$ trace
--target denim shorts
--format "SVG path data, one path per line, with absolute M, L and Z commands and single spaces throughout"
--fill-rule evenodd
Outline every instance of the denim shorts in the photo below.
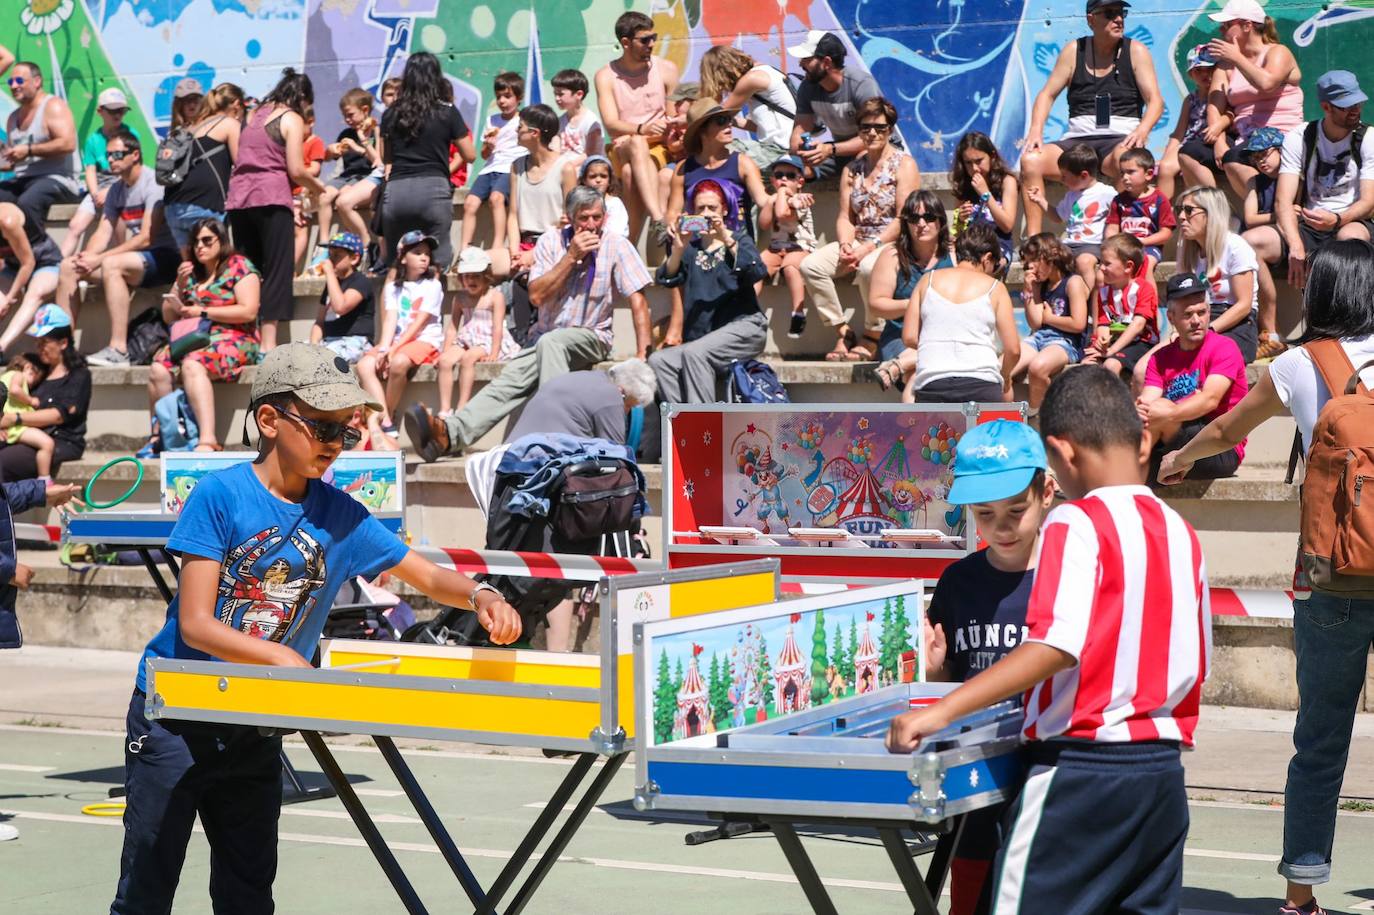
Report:
M 155 248 L 138 252 L 143 262 L 143 276 L 139 284 L 139 288 L 152 288 L 168 286 L 174 282 L 181 262 L 181 255 L 177 250 L 166 248 Z
M 478 175 L 468 193 L 485 202 L 493 192 L 498 192 L 508 198 L 510 194 L 510 172 L 491 172 Z
M 60 273 L 59 265 L 37 266 L 30 277 L 30 282 L 39 275 L 47 273 L 56 275 Z M 12 284 L 17 276 L 17 271 L 8 267 L 0 268 L 0 280 L 4 280 L 8 284 Z
M 1066 337 L 1053 329 L 1041 328 L 1033 333 L 1025 342 L 1030 347 L 1039 352 L 1053 346 L 1058 346 L 1064 349 L 1069 355 L 1071 364 L 1079 362 L 1083 357 L 1083 351 Z
M 178 246 L 184 248 L 188 246 L 190 233 L 197 222 L 203 219 L 212 218 L 224 222 L 226 213 L 214 211 L 196 204 L 174 202 L 164 205 L 164 213 L 167 224 Z

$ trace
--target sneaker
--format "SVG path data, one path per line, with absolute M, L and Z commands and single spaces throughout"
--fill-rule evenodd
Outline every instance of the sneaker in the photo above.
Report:
M 111 346 L 107 346 L 101 350 L 86 357 L 88 364 L 96 366 L 128 366 L 130 362 L 127 353 Z
M 791 313 L 789 329 L 787 335 L 790 339 L 797 339 L 801 337 L 805 329 L 807 320 L 805 311 Z
M 1267 362 L 1286 351 L 1289 346 L 1277 335 L 1270 335 L 1258 344 L 1255 363 Z
M 450 451 L 451 442 L 446 422 L 433 414 L 422 404 L 415 404 L 404 412 L 403 421 L 412 445 L 426 463 L 431 463 Z
M 393 423 L 385 423 L 381 423 L 381 431 L 389 437 L 393 439 L 399 439 L 399 431 Z
M 1326 910 L 1321 907 L 1314 898 L 1307 904 L 1299 906 L 1285 904 L 1280 907 L 1279 911 L 1279 915 L 1327 915 Z
M 19 833 L 18 829 L 7 824 L 0 824 L 0 842 L 14 840 L 19 838 Z

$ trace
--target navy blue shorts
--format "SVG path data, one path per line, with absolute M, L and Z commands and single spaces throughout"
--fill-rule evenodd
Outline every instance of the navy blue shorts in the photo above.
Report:
M 1179 744 L 1165 741 L 1116 744 L 1058 740 L 1031 744 L 1025 749 L 1030 766 L 1025 784 L 1008 814 L 1006 835 L 993 876 L 993 914 L 998 915 L 1041 915 L 1049 910 L 1058 913 L 1132 912 L 1136 915 L 1178 915 L 1184 847 L 1190 823 Z
M 469 194 L 483 201 L 487 201 L 493 192 L 500 192 L 504 197 L 509 198 L 510 192 L 510 173 L 507 171 L 479 174 L 469 190 Z

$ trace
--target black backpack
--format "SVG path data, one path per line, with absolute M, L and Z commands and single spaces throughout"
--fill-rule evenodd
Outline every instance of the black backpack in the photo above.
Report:
M 132 365 L 150 365 L 156 353 L 169 342 L 169 330 L 162 318 L 160 308 L 154 307 L 147 309 L 128 323 L 127 354 Z
M 209 150 L 201 151 L 199 141 L 204 137 L 197 137 L 190 131 L 184 129 L 171 132 L 158 144 L 155 166 L 155 180 L 162 187 L 176 187 L 183 183 L 194 165 L 221 153 L 227 154 L 228 146 L 224 143 L 218 143 Z M 212 122 L 211 127 L 222 118 Z
M 1308 123 L 1303 133 L 1303 149 L 1301 174 L 1302 179 L 1299 184 L 1299 205 L 1306 205 L 1308 198 L 1308 182 L 1313 158 L 1316 154 L 1317 132 L 1320 128 L 1321 119 Z M 1362 165 L 1362 144 L 1369 126 L 1361 122 L 1353 131 L 1350 138 L 1351 142 L 1349 155 L 1353 157 L 1357 175 L 1356 182 L 1358 187 L 1358 175 Z M 1341 155 L 1337 160 L 1338 165 L 1345 157 Z

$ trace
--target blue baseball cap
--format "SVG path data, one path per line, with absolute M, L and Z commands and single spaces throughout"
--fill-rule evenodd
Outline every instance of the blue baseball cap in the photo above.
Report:
M 343 249 L 357 256 L 363 256 L 364 248 L 361 238 L 356 233 L 348 232 L 341 232 L 333 235 L 329 240 L 326 247 Z
M 799 171 L 804 173 L 804 165 L 799 156 L 788 154 L 780 157 L 772 163 L 769 167 L 770 172 L 778 166 L 783 165 L 791 166 Z
M 1047 469 L 1046 452 L 1037 433 L 1026 423 L 999 419 L 970 428 L 959 440 L 953 469 L 954 477 L 947 499 L 952 504 L 986 503 L 1016 496 L 1028 488 L 1036 471 Z
M 1217 61 L 1208 44 L 1198 44 L 1188 51 L 1186 69 L 1190 71 L 1199 67 L 1216 68 Z
M 1347 108 L 1366 102 L 1368 97 L 1362 90 L 1354 73 L 1347 70 L 1333 70 L 1323 74 L 1317 79 L 1317 93 L 1319 102 L 1328 103 L 1340 108 Z
M 59 329 L 72 327 L 71 317 L 62 308 L 55 304 L 50 303 L 42 306 L 36 311 L 34 322 L 28 330 L 27 335 L 37 338 L 42 338 Z
M 1239 148 L 1242 152 L 1251 153 L 1265 151 L 1272 148 L 1281 148 L 1284 141 L 1284 134 L 1276 128 L 1265 126 L 1256 129 L 1249 134 Z

